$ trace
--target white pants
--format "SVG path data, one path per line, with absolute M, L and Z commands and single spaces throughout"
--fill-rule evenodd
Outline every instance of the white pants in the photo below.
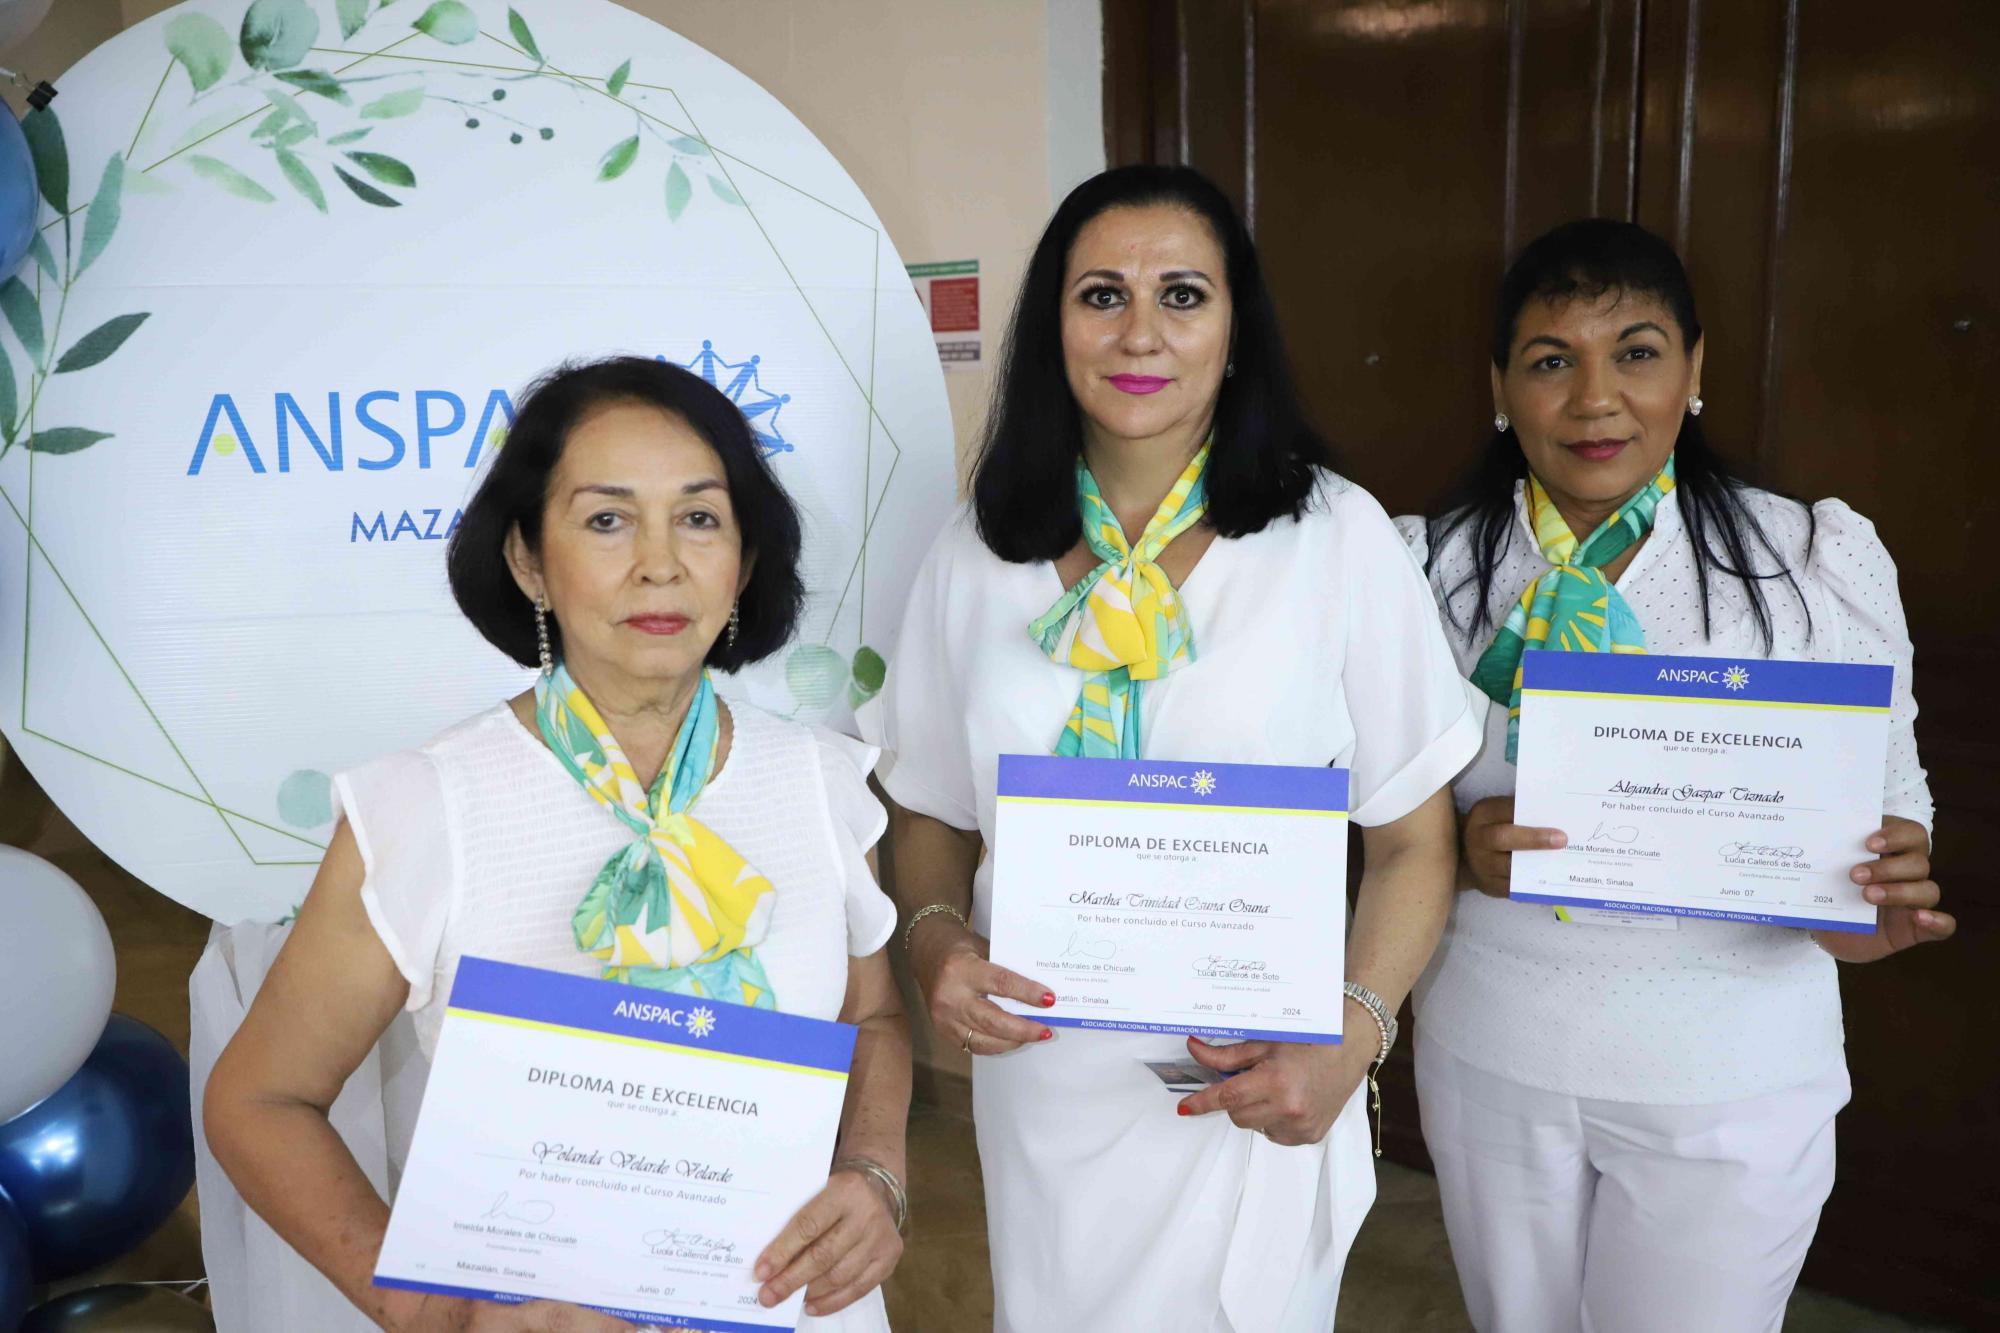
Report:
M 1797 1088 L 1718 1105 L 1664 1106 L 1582 1099 L 1525 1086 L 1475 1068 L 1420 1036 L 1416 1061 L 1423 1133 L 1436 1168 L 1449 1240 L 1472 1322 L 1483 1333 L 1777 1333 L 1834 1177 L 1834 1117 L 1851 1095 L 1844 1063 Z

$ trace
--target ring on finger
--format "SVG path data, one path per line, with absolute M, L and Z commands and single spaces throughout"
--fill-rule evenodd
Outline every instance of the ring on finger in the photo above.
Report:
M 962 1051 L 968 1054 L 972 1054 L 972 1040 L 975 1034 L 975 1029 L 969 1026 L 968 1027 L 961 1045 Z

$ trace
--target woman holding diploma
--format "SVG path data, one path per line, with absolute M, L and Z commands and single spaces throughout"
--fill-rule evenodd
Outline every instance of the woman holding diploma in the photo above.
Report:
M 909 1071 L 908 1031 L 883 952 L 895 919 L 864 858 L 887 822 L 864 782 L 876 756 L 868 747 L 719 698 L 709 678 L 768 656 L 791 636 L 801 602 L 799 520 L 732 402 L 697 376 L 653 359 L 621 358 L 561 368 L 534 386 L 449 547 L 450 582 L 461 607 L 488 641 L 539 673 L 533 688 L 412 750 L 369 763 L 336 779 L 343 818 L 289 940 L 208 1082 L 203 1119 L 214 1153 L 252 1207 L 370 1318 L 389 1330 L 624 1330 L 632 1325 L 579 1307 L 541 1302 L 510 1306 L 370 1286 L 389 1211 L 327 1120 L 327 1108 L 401 1008 L 411 1011 L 423 1057 L 432 1057 L 460 957 L 471 955 L 859 1025 L 836 1158 L 826 1186 L 754 1262 L 766 1306 L 805 1286 L 806 1330 L 887 1330 L 879 1286 L 899 1257 Z
M 1704 345 L 1686 272 L 1667 243 L 1629 223 L 1594 220 L 1563 225 L 1529 245 L 1500 283 L 1491 366 L 1495 435 L 1455 505 L 1428 523 L 1403 520 L 1426 565 L 1459 664 L 1489 700 L 1483 750 L 1453 789 L 1462 816 L 1463 888 L 1443 943 L 1417 988 L 1417 1070 L 1425 1137 L 1435 1162 L 1453 1251 L 1472 1319 L 1482 1333 L 1630 1333 L 1778 1329 L 1833 1178 L 1833 1118 L 1849 1097 L 1835 961 L 1869 962 L 1954 931 L 1928 873 L 1930 799 L 1912 735 L 1911 653 L 1891 560 L 1868 521 L 1837 499 L 1806 506 L 1738 481 L 1706 444 L 1699 422 Z M 1893 664 L 1894 684 L 1882 824 L 1853 830 L 1854 879 L 1880 911 L 1875 934 L 1555 909 L 1508 898 L 1511 853 L 1561 847 L 1580 831 L 1520 827 L 1513 822 L 1520 662 L 1525 651 L 1643 652 Z
M 1445 785 L 1476 748 L 1478 719 L 1437 628 L 1419 573 L 1377 502 L 1323 467 L 1324 446 L 1300 416 L 1268 294 L 1248 234 L 1219 190 L 1188 168 L 1129 167 L 1083 183 L 1062 203 L 1034 251 L 1019 300 L 970 505 L 942 534 L 915 583 L 879 716 L 893 760 L 884 782 L 899 807 L 893 834 L 907 948 L 935 1030 L 970 1053 L 1000 1330 L 1136 1329 L 1279 1333 L 1330 1328 L 1345 1254 L 1375 1191 L 1361 1080 L 1388 1038 L 1388 1021 L 1431 950 L 1451 897 L 1452 838 Z M 1002 1010 L 991 996 L 1046 1006 L 1054 992 L 987 961 L 998 757 L 1003 753 L 1347 767 L 1354 822 L 1365 829 L 1368 862 L 1346 951 L 1345 1045 L 1201 1040 L 1049 1027 Z M 1236 1076 L 1185 1098 L 1168 1094 L 1140 1062 L 1193 1059 Z

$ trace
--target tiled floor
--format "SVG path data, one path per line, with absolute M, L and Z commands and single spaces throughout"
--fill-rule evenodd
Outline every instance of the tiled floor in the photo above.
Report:
M 26 846 L 64 869 L 91 893 L 110 925 L 118 953 L 117 1008 L 158 1028 L 185 1050 L 188 1031 L 186 980 L 206 938 L 209 922 L 146 888 L 98 852 L 20 778 L 18 767 L 0 781 L 0 838 Z M 911 1117 L 912 1238 L 887 1299 L 897 1333 L 966 1333 L 990 1327 L 991 1307 L 979 1170 L 969 1122 L 935 1106 L 920 1106 Z M 1428 1175 L 1394 1166 L 1380 1168 L 1378 1198 L 1347 1265 L 1338 1327 L 1367 1333 L 1454 1333 L 1469 1329 L 1450 1264 L 1434 1183 Z M 201 1267 L 196 1203 L 192 1195 L 161 1232 L 133 1253 L 102 1270 L 62 1284 L 63 1290 L 108 1281 L 157 1281 L 199 1278 Z M 1922 1333 L 1934 1329 L 1861 1309 L 1818 1293 L 1800 1292 L 1793 1301 L 1786 1333 Z

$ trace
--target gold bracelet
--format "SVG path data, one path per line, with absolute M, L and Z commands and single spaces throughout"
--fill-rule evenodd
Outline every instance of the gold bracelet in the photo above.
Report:
M 893 1220 L 899 1236 L 905 1233 L 908 1215 L 908 1201 L 905 1189 L 894 1173 L 871 1159 L 856 1154 L 837 1159 L 830 1168 L 830 1173 L 846 1170 L 858 1173 L 873 1179 L 883 1186 L 889 1195 Z
M 953 906 L 943 903 L 934 903 L 919 910 L 912 916 L 906 927 L 903 939 L 904 951 L 908 953 L 915 928 L 925 918 L 937 913 L 948 913 L 963 927 L 970 931 L 970 924 L 965 915 Z

